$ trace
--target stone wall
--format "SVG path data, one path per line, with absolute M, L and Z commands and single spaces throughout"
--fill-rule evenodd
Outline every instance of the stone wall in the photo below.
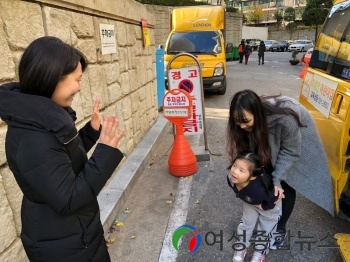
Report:
M 27 46 L 34 40 L 39 37 L 50 35 L 58 37 L 82 51 L 88 59 L 89 65 L 82 78 L 82 90 L 75 98 L 72 107 L 77 111 L 77 128 L 81 127 L 90 119 L 94 102 L 97 97 L 101 97 L 101 115 L 116 114 L 120 122 L 121 128 L 125 128 L 126 134 L 120 143 L 120 149 L 128 155 L 132 152 L 158 118 L 156 77 L 155 72 L 155 48 L 165 43 L 170 30 L 170 10 L 174 7 L 166 7 L 149 5 L 145 6 L 132 0 L 96 0 L 92 1 L 76 0 L 0 0 L 0 84 L 13 81 L 18 81 L 18 74 L 17 70 L 21 55 Z M 28 261 L 20 240 L 21 222 L 20 213 L 22 194 L 6 162 L 4 144 L 7 127 L 0 119 L 0 261 L 5 262 L 20 261 Z M 116 53 L 102 56 L 99 29 L 99 24 L 111 24 L 115 26 L 115 34 L 117 49 Z M 238 44 L 241 38 L 242 19 L 240 14 L 226 13 L 226 42 Z M 141 24 L 141 18 L 147 18 L 151 42 L 151 46 L 145 48 L 143 44 Z
M 150 12 L 154 11 L 155 13 L 155 44 L 156 48 L 158 48 L 160 44 L 161 45 L 165 46 L 167 38 L 171 30 L 171 28 L 170 13 L 173 8 L 174 7 L 167 6 L 147 5 L 146 6 L 147 10 L 151 11 Z
M 242 19 L 242 15 L 238 13 L 234 13 L 226 12 L 226 19 L 225 24 L 226 28 L 225 30 L 226 40 L 225 38 L 226 43 L 233 43 L 233 45 L 237 46 L 240 44 L 242 37 L 242 25 L 243 21 Z
M 126 130 L 126 134 L 120 143 L 120 149 L 128 155 L 132 152 L 158 118 L 157 97 L 155 73 L 155 36 L 154 27 L 155 21 L 153 12 L 142 5 L 132 0 L 96 0 L 92 1 L 76 0 L 62 0 L 58 1 L 50 0 L 0 0 L 0 84 L 12 81 L 18 81 L 17 69 L 21 55 L 26 47 L 36 38 L 47 35 L 56 36 L 80 50 L 87 56 L 89 63 L 88 69 L 83 75 L 81 92 L 77 94 L 72 107 L 77 111 L 77 127 L 80 127 L 90 120 L 94 102 L 97 97 L 101 98 L 102 115 L 111 114 L 116 114 L 120 122 L 120 126 Z M 19 237 L 21 229 L 20 213 L 22 194 L 12 174 L 7 166 L 4 149 L 5 136 L 7 127 L 4 122 L 0 121 L 0 262 L 15 262 L 28 261 Z M 99 24 L 111 24 L 115 26 L 115 33 L 117 53 L 102 56 L 99 29 Z M 142 38 L 141 17 L 148 19 L 151 47 L 144 48 Z

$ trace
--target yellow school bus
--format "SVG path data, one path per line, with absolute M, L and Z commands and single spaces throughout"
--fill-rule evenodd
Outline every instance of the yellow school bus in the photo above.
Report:
M 350 219 L 350 188 L 349 184 L 350 158 L 350 0 L 340 0 L 335 2 L 325 21 L 322 31 L 319 36 L 312 54 L 309 66 L 303 79 L 300 94 L 300 101 L 311 113 L 315 121 L 326 151 L 333 182 L 334 190 L 335 212 Z M 350 234 L 346 234 L 338 233 L 336 236 L 344 260 L 350 262 L 350 251 L 349 246 Z
M 171 15 L 171 30 L 166 43 L 164 60 L 166 68 L 168 63 L 174 55 L 184 52 L 192 54 L 196 56 L 201 66 L 201 70 L 203 81 L 203 87 L 205 91 L 211 91 L 216 92 L 221 95 L 224 95 L 226 91 L 226 58 L 223 32 L 225 23 L 225 9 L 221 6 L 192 6 L 173 9 Z M 197 66 L 196 62 L 188 56 L 180 56 L 171 63 L 171 68 L 180 68 Z

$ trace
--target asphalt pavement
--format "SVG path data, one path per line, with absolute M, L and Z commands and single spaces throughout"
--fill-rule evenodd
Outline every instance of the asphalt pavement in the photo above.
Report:
M 149 157 L 136 181 L 128 188 L 130 192 L 124 202 L 120 204 L 112 225 L 108 230 L 106 236 L 112 261 L 117 262 L 141 261 L 146 262 L 162 261 L 166 262 L 209 261 L 232 261 L 234 234 L 242 214 L 242 203 L 228 186 L 226 180 L 228 161 L 226 153 L 226 143 L 225 134 L 227 122 L 229 102 L 234 93 L 245 88 L 254 89 L 259 95 L 280 93 L 298 99 L 301 79 L 298 77 L 303 65 L 293 66 L 289 64 L 290 53 L 266 53 L 265 65 L 258 65 L 256 51 L 249 59 L 248 65 L 240 64 L 236 61 L 228 62 L 228 87 L 226 95 L 205 94 L 205 107 L 207 139 L 211 160 L 198 162 L 198 171 L 194 175 L 183 178 L 173 176 L 168 173 L 168 160 L 174 140 L 172 126 L 168 123 L 159 134 L 158 143 L 153 150 L 148 151 Z M 290 233 L 290 240 L 282 250 L 271 251 L 267 256 L 266 261 L 276 262 L 287 261 L 316 262 L 321 261 L 338 262 L 342 260 L 333 237 L 336 232 L 350 233 L 350 225 L 348 221 L 333 216 L 298 194 L 295 208 L 287 225 Z M 186 225 L 196 228 L 183 236 L 179 242 L 173 243 L 175 230 Z M 188 252 L 187 246 L 191 244 L 191 249 L 197 246 L 196 252 Z M 250 253 L 245 261 L 249 261 Z

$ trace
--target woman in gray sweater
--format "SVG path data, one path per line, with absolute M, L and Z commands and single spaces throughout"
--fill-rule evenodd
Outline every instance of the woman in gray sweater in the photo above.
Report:
M 284 196 L 282 203 L 282 216 L 279 221 L 277 230 L 285 235 L 286 229 L 286 224 L 293 210 L 296 196 L 296 191 L 334 215 L 333 189 L 325 152 L 314 122 L 310 114 L 302 105 L 292 98 L 281 96 L 260 97 L 251 90 L 243 90 L 234 95 L 230 104 L 230 112 L 227 131 L 228 141 L 228 152 L 232 161 L 238 154 L 247 151 L 255 152 L 264 166 L 273 168 L 272 174 L 275 190 L 275 195 Z

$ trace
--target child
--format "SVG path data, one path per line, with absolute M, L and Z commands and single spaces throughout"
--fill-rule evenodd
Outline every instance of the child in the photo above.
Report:
M 229 186 L 233 189 L 237 196 L 243 200 L 243 215 L 237 229 L 237 235 L 240 241 L 234 244 L 235 254 L 234 252 L 233 262 L 243 262 L 251 241 L 250 239 L 258 219 L 257 232 L 257 243 L 265 243 L 259 245 L 255 243 L 253 256 L 250 262 L 264 262 L 269 245 L 269 240 L 276 229 L 277 224 L 281 214 L 281 200 L 275 205 L 278 196 L 274 196 L 274 189 L 271 175 L 266 172 L 265 168 L 262 167 L 256 154 L 252 153 L 247 153 L 239 155 L 234 159 L 233 164 L 229 167 L 230 173 L 227 178 Z

